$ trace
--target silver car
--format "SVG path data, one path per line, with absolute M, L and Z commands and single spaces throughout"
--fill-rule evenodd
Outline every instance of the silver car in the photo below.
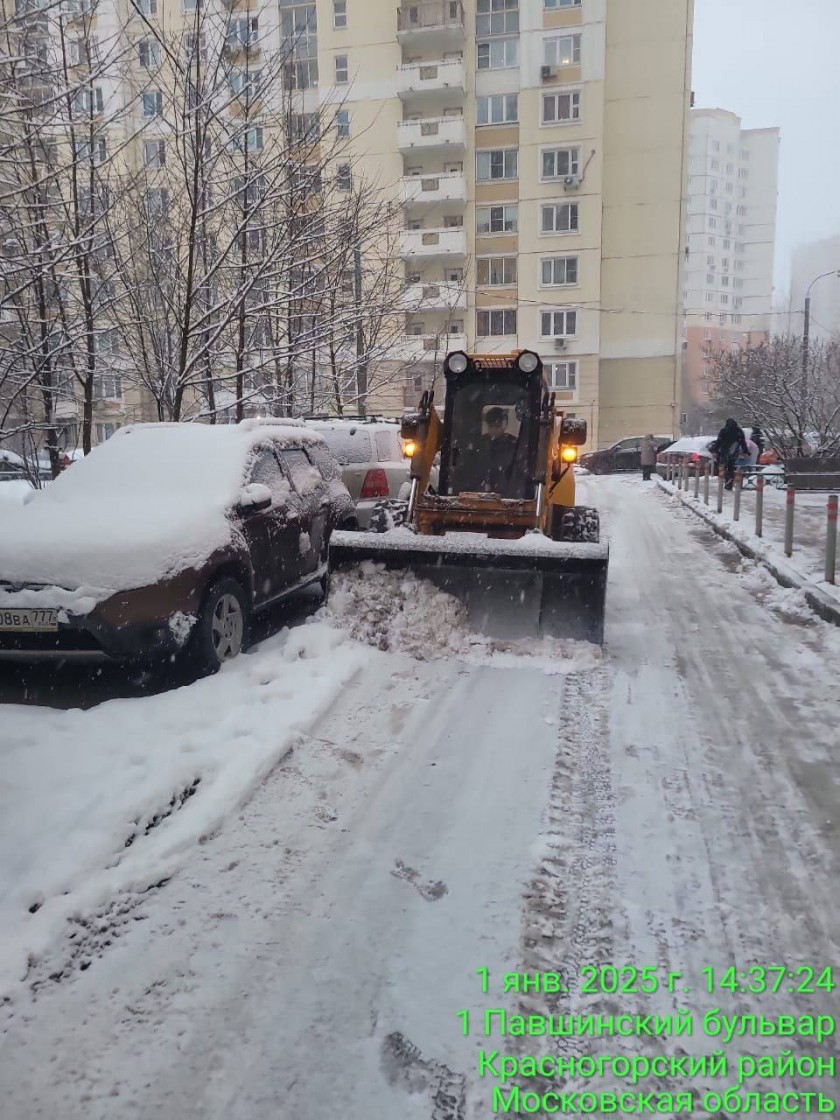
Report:
M 369 529 L 375 509 L 388 500 L 397 501 L 404 494 L 409 480 L 409 463 L 403 453 L 399 422 L 380 419 L 354 418 L 319 419 L 307 419 L 307 425 L 321 434 L 341 467 L 343 481 L 355 505 L 360 529 Z

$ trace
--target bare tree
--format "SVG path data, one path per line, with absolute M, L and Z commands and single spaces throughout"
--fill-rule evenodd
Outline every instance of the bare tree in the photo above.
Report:
M 711 399 L 735 416 L 747 417 L 764 429 L 776 449 L 783 455 L 801 455 L 809 453 L 836 454 L 840 451 L 840 340 L 811 344 L 804 369 L 801 337 L 785 335 L 773 337 L 757 346 L 736 352 L 724 349 L 710 356 L 709 389 Z

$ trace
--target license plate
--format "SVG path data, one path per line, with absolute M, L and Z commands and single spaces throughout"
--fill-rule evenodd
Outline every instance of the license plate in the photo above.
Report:
M 57 611 L 53 609 L 0 609 L 0 631 L 30 632 L 35 631 L 56 631 L 58 627 Z

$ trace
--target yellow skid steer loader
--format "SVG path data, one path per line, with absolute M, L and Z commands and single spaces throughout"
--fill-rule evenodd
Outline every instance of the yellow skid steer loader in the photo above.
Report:
M 586 421 L 565 417 L 546 385 L 540 356 L 528 350 L 501 355 L 448 354 L 444 364 L 446 390 L 442 421 L 430 393 L 424 393 L 418 410 L 403 417 L 401 434 L 410 464 L 411 489 L 404 525 L 381 533 L 334 532 L 329 546 L 332 569 L 341 570 L 371 559 L 390 569 L 407 569 L 460 599 L 467 607 L 471 627 L 492 637 L 513 638 L 548 636 L 603 642 L 609 549 L 601 543 L 598 511 L 575 504 L 574 464 L 587 437 Z M 429 484 L 437 455 L 440 459 L 437 493 Z

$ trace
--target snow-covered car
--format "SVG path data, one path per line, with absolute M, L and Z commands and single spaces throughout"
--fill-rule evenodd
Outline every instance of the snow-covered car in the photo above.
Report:
M 23 459 L 15 453 L 7 450 L 0 449 L 0 504 L 12 503 L 16 505 L 22 504 L 27 497 L 34 489 L 30 479 Z
M 714 441 L 714 436 L 706 436 L 683 437 L 672 443 L 659 453 L 657 459 L 657 473 L 665 477 L 668 465 L 679 465 L 687 460 L 689 465 L 695 467 L 712 461 L 714 457 L 709 448 Z
M 72 655 L 128 661 L 173 656 L 182 651 L 207 671 L 238 654 L 246 643 L 250 617 L 299 589 L 319 582 L 326 593 L 328 544 L 333 528 L 346 526 L 355 515 L 337 463 L 322 438 L 299 423 L 247 421 L 239 425 L 149 424 L 124 427 L 21 507 L 4 514 L 0 546 L 0 656 L 24 658 L 37 655 L 59 658 Z
M 632 436 L 618 441 L 610 447 L 586 453 L 580 457 L 580 466 L 591 474 L 602 474 L 641 470 L 641 445 L 643 436 Z M 657 443 L 657 450 L 660 451 L 672 442 L 672 436 L 668 435 L 655 436 Z
M 342 478 L 355 504 L 359 528 L 368 529 L 375 510 L 385 501 L 398 499 L 403 488 L 409 477 L 409 463 L 403 452 L 399 422 L 378 419 L 319 419 L 306 420 L 307 426 L 321 434 L 341 467 Z

